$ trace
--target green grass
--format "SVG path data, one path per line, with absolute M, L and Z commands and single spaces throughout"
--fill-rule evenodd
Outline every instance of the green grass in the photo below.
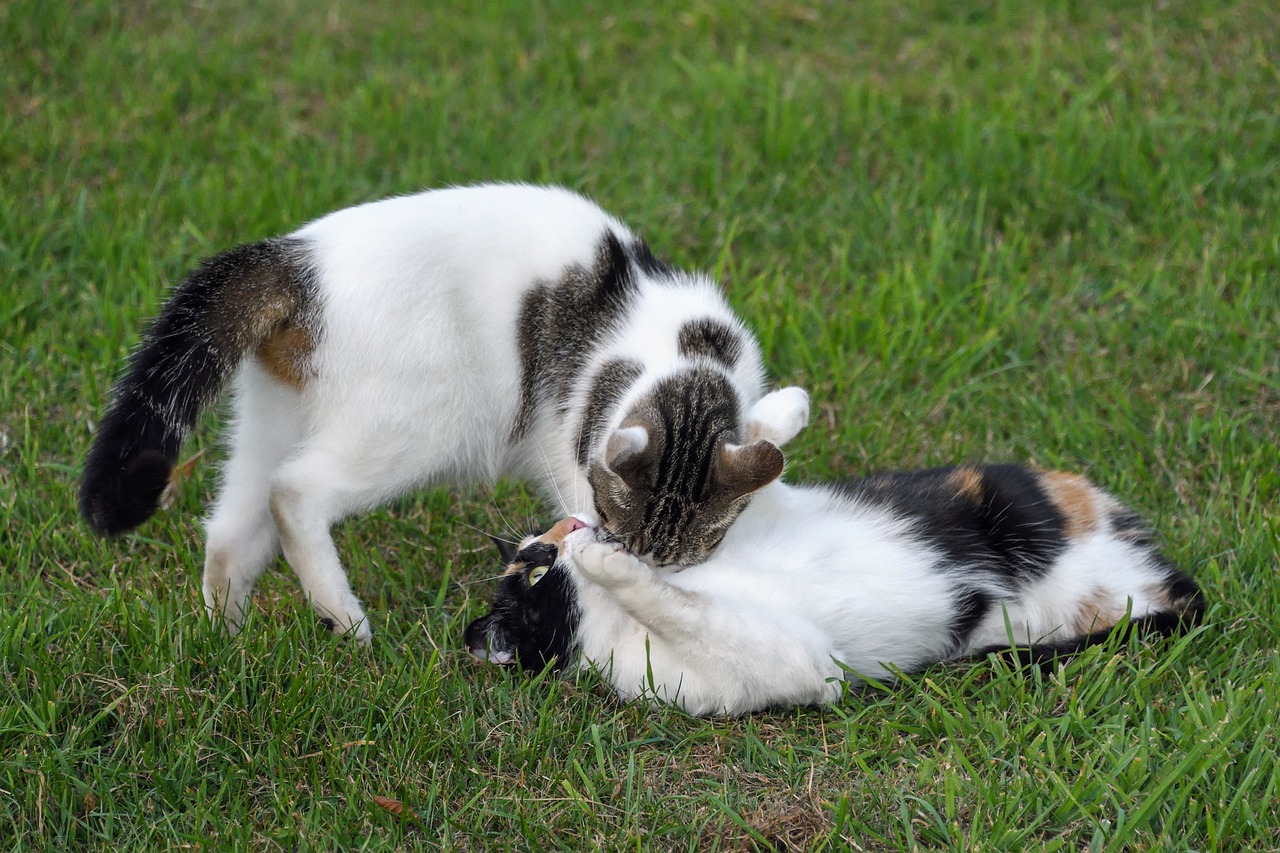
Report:
M 0 5 L 0 326 L 0 849 L 153 848 L 792 849 L 1280 849 L 1278 789 L 1280 452 L 1280 14 L 1270 2 L 935 2 L 618 4 L 512 2 L 396 4 L 13 2 Z M 495 566 L 482 533 L 540 510 L 519 484 L 424 494 L 340 526 L 336 537 L 377 632 L 367 653 L 321 632 L 285 567 L 265 578 L 246 632 L 221 638 L 200 611 L 201 513 L 216 479 L 204 463 L 172 509 L 124 540 L 95 541 L 76 517 L 77 472 L 113 378 L 166 291 L 203 256 L 356 202 L 431 186 L 501 178 L 562 183 L 582 190 L 645 232 L 663 256 L 716 274 L 763 341 L 774 377 L 812 390 L 814 421 L 788 450 L 793 481 L 976 459 L 1013 459 L 1083 470 L 1145 511 L 1175 560 L 1202 581 L 1211 604 L 1205 628 L 1181 639 L 1096 648 L 1049 677 L 1006 670 L 999 662 L 940 668 L 826 709 L 785 710 L 726 723 L 616 703 L 596 680 L 531 679 L 474 664 L 460 647 L 461 627 L 485 607 Z M 217 460 L 217 414 L 191 442 Z M 400 800 L 414 817 L 396 816 L 373 798 Z

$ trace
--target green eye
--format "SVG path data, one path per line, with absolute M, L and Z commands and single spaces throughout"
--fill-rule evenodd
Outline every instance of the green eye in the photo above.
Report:
M 535 585 L 548 571 L 550 567 L 544 566 L 536 567 L 530 572 L 528 580 L 530 586 Z

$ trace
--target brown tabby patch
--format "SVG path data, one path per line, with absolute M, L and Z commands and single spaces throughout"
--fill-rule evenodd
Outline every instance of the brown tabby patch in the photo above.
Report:
M 315 345 L 314 340 L 308 329 L 297 325 L 284 325 L 262 341 L 256 352 L 257 357 L 267 371 L 280 381 L 299 391 L 303 388 L 310 373 L 309 360 Z

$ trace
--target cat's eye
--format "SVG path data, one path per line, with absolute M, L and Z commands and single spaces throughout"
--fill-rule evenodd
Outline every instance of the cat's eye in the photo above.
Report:
M 545 566 L 541 566 L 533 569 L 530 573 L 528 579 L 530 586 L 535 585 L 548 572 L 549 567 Z

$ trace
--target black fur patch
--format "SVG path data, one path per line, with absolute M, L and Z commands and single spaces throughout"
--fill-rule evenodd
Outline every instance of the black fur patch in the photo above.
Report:
M 950 630 L 953 649 L 962 648 L 970 636 L 986 616 L 991 605 L 990 597 L 982 590 L 971 588 L 962 588 L 957 595 L 954 613 Z
M 577 433 L 576 444 L 576 458 L 579 465 L 586 466 L 592 449 L 608 425 L 607 417 L 622 396 L 641 375 L 643 368 L 637 361 L 619 359 L 605 363 L 593 378 Z
M 1114 535 L 1119 539 L 1141 547 L 1149 547 L 1153 545 L 1154 541 L 1150 531 L 1145 522 L 1137 513 L 1127 508 L 1120 508 L 1110 513 L 1110 520 Z
M 609 230 L 602 238 L 594 266 L 589 270 L 578 267 L 568 268 L 559 282 L 538 285 L 525 296 L 517 319 L 517 335 L 521 364 L 521 390 L 516 419 L 511 432 L 511 442 L 519 441 L 527 435 L 539 410 L 548 402 L 565 403 L 592 351 L 619 327 L 629 310 L 638 288 L 629 249 Z
M 870 504 L 888 507 L 896 514 L 912 520 L 918 533 L 955 563 L 978 565 L 998 572 L 1013 581 L 1026 581 L 1041 577 L 1065 547 L 1064 520 L 1039 483 L 1039 474 L 1024 466 L 1007 464 L 932 469 L 918 472 L 877 474 L 839 487 L 843 493 Z
M 651 278 L 677 278 L 678 274 L 674 267 L 654 256 L 646 242 L 642 239 L 637 239 L 631 246 L 631 256 L 638 268 Z
M 247 353 L 285 323 L 306 326 L 317 286 L 305 243 L 288 237 L 241 246 L 208 259 L 178 286 L 146 332 L 123 377 L 116 384 L 111 405 L 102 420 L 86 460 L 80 494 L 80 512 L 97 533 L 113 535 L 132 529 L 153 514 L 181 447 L 201 412 L 211 403 Z
M 1162 624 L 1166 629 L 1160 633 L 1171 633 L 1180 626 L 1197 624 L 1203 616 L 1206 604 L 1202 591 L 1195 580 L 1167 562 L 1164 562 L 1166 589 L 1166 595 L 1175 612 L 1148 617 L 1158 622 L 1162 617 L 1170 621 Z
M 730 369 L 735 366 L 742 352 L 743 345 L 740 333 L 726 323 L 709 318 L 684 323 L 678 334 L 678 346 L 680 354 L 687 358 L 704 357 L 715 361 Z
M 540 672 L 549 665 L 556 672 L 568 666 L 576 657 L 575 638 L 580 617 L 575 588 L 566 568 L 555 564 L 557 550 L 554 545 L 536 542 L 516 553 L 513 565 L 522 568 L 503 577 L 489 614 L 470 623 L 465 631 L 464 642 L 469 651 L 480 656 L 497 652 L 512 653 L 520 668 Z M 529 575 L 534 568 L 551 567 L 535 585 L 530 584 Z

